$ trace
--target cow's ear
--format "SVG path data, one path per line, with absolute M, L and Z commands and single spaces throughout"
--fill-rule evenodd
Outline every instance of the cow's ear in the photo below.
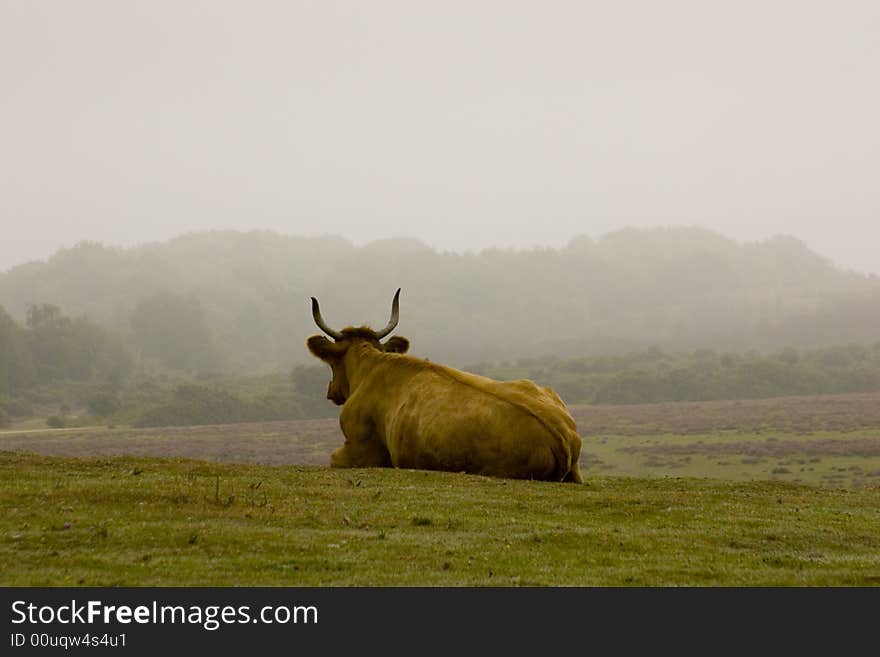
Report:
M 395 336 L 389 339 L 383 346 L 386 352 L 403 354 L 407 352 L 409 348 L 409 341 L 405 337 Z
M 307 338 L 307 347 L 311 353 L 322 360 L 326 360 L 342 356 L 345 352 L 346 346 L 335 343 L 323 336 L 317 335 Z

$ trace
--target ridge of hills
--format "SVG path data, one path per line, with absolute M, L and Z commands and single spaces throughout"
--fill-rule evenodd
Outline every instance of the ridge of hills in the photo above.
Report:
M 313 362 L 303 346 L 306 336 L 315 333 L 308 298 L 316 295 L 331 326 L 386 323 L 393 291 L 402 286 L 400 333 L 413 341 L 412 353 L 452 364 L 551 355 L 566 357 L 624 352 L 651 347 L 673 350 L 709 348 L 723 350 L 771 349 L 786 346 L 810 347 L 851 342 L 873 342 L 880 338 L 880 278 L 841 270 L 791 236 L 778 236 L 761 242 L 740 243 L 708 230 L 695 228 L 629 229 L 612 232 L 598 239 L 580 236 L 561 249 L 541 248 L 516 251 L 489 249 L 476 253 L 439 252 L 416 239 L 395 237 L 358 247 L 340 237 L 292 237 L 268 231 L 215 231 L 189 234 L 167 241 L 121 249 L 87 241 L 57 252 L 45 261 L 22 264 L 0 274 L 0 303 L 15 319 L 23 318 L 29 305 L 50 303 L 71 315 L 84 315 L 131 341 L 133 313 L 144 299 L 162 292 L 180 296 L 200 305 L 229 369 L 249 370 Z

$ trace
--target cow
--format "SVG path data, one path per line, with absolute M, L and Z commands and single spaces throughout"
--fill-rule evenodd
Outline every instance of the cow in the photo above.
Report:
M 501 382 L 408 355 L 409 341 L 399 335 L 382 342 L 397 326 L 399 319 L 399 288 L 393 297 L 391 319 L 379 332 L 365 326 L 334 330 L 323 320 L 317 299 L 311 296 L 313 321 L 329 338 L 315 334 L 307 339 L 307 349 L 333 369 L 326 397 L 342 408 L 339 419 L 345 442 L 331 454 L 331 467 L 389 467 L 451 471 L 499 477 L 583 483 L 578 464 L 581 442 L 574 420 L 555 391 L 526 380 Z

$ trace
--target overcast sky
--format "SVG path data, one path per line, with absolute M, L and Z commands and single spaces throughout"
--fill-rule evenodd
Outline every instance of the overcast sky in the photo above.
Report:
M 414 236 L 444 250 L 473 250 L 493 246 L 561 245 L 584 232 L 595 237 L 622 226 L 701 225 L 743 241 L 790 233 L 846 268 L 880 273 L 880 1 L 702 0 L 532 1 L 258 1 L 0 0 L 0 270 L 86 239 L 124 246 L 212 228 L 268 228 L 291 234 L 339 234 L 359 243 L 390 236 Z

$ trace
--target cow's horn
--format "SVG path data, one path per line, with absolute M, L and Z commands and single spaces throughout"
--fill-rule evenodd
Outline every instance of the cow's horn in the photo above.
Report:
M 329 327 L 323 319 L 321 315 L 318 302 L 315 297 L 311 297 L 313 318 L 318 327 L 328 335 L 336 340 L 342 339 L 342 334 Z
M 399 287 L 393 298 L 391 315 L 388 325 L 380 331 L 376 333 L 377 339 L 382 339 L 395 329 L 399 321 L 399 297 L 401 289 Z

